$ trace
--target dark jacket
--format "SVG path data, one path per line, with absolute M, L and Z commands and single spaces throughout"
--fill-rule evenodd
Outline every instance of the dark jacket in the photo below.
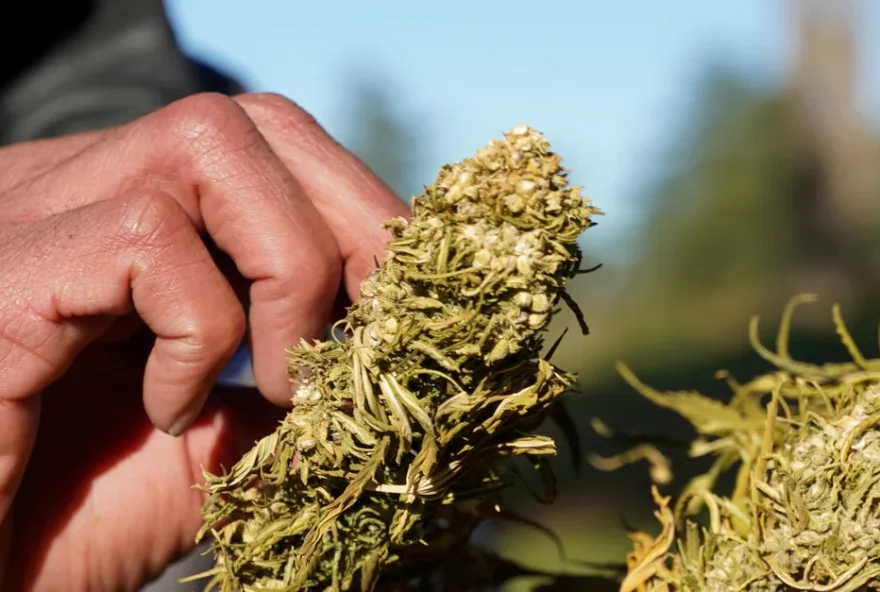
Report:
M 235 80 L 183 54 L 176 41 L 161 0 L 67 0 L 63 2 L 30 0 L 15 4 L 15 18 L 4 18 L 0 62 L 0 145 L 103 128 L 127 122 L 183 97 L 204 91 L 234 94 L 244 91 Z

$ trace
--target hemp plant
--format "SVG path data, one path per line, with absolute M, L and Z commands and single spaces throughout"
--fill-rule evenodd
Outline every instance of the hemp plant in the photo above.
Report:
M 546 457 L 557 451 L 553 439 L 531 433 L 573 383 L 573 376 L 552 365 L 543 351 L 545 329 L 562 301 L 577 309 L 565 291 L 565 282 L 578 273 L 582 255 L 576 241 L 599 212 L 574 188 L 543 135 L 522 124 L 462 162 L 442 167 L 435 183 L 413 199 L 412 219 L 394 219 L 385 224 L 392 233 L 385 258 L 363 283 L 360 298 L 335 327 L 333 340 L 300 343 L 288 352 L 293 408 L 274 432 L 261 440 L 230 470 L 220 475 L 205 474 L 207 494 L 199 540 L 211 532 L 216 568 L 188 579 L 210 578 L 206 588 L 229 592 L 268 590 L 374 590 L 383 575 L 396 576 L 395 591 L 425 583 L 445 557 L 471 553 L 473 568 L 489 556 L 467 545 L 471 533 L 483 519 L 504 514 L 498 505 L 498 492 L 512 482 L 511 458 L 524 456 L 548 476 Z M 472 574 L 458 565 L 445 581 Z
M 833 307 L 834 323 L 852 362 L 817 365 L 795 361 L 789 354 L 789 336 L 792 313 L 798 304 L 815 299 L 809 295 L 793 299 L 784 312 L 774 352 L 759 342 L 757 317 L 752 322 L 749 335 L 756 351 L 777 370 L 743 384 L 727 378 L 734 394 L 727 405 L 694 392 L 660 393 L 641 383 L 628 369 L 621 367 L 624 376 L 645 398 L 680 414 L 694 425 L 698 435 L 690 450 L 691 456 L 715 458 L 709 471 L 691 480 L 675 502 L 653 490 L 662 531 L 656 538 L 642 532 L 633 533 L 634 548 L 627 561 L 628 571 L 621 592 L 790 592 L 794 591 L 845 592 L 880 590 L 880 360 L 866 360 L 848 332 L 838 306 Z M 720 475 L 735 468 L 735 486 L 728 496 L 715 491 Z M 700 513 L 708 519 L 702 526 L 695 520 Z

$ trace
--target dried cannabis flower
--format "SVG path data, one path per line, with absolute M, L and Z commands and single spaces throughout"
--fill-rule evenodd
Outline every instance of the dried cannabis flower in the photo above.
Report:
M 628 559 L 629 572 L 620 590 L 652 592 L 776 592 L 800 590 L 846 592 L 880 590 L 880 360 L 865 360 L 844 325 L 838 306 L 833 308 L 835 325 L 854 362 L 817 366 L 791 360 L 787 349 L 791 314 L 798 303 L 813 300 L 813 296 L 795 298 L 785 310 L 775 353 L 764 348 L 757 339 L 757 318 L 751 325 L 751 339 L 757 352 L 779 370 L 743 385 L 730 381 L 735 394 L 728 406 L 693 392 L 661 394 L 641 384 L 624 368 L 624 375 L 642 394 L 662 406 L 675 410 L 693 423 L 699 435 L 691 449 L 692 456 L 716 456 L 712 470 L 690 482 L 672 510 L 668 499 L 654 492 L 663 531 L 657 539 L 640 532 L 632 535 L 636 547 Z M 739 463 L 733 494 L 728 497 L 712 492 L 721 473 Z M 692 517 L 705 508 L 708 512 L 708 526 L 699 527 Z
M 373 589 L 384 567 L 424 566 L 425 557 L 462 547 L 480 518 L 497 511 L 494 494 L 510 481 L 503 461 L 521 454 L 539 463 L 556 450 L 552 439 L 529 434 L 574 379 L 540 357 L 542 335 L 560 298 L 571 305 L 563 283 L 577 273 L 581 255 L 576 241 L 598 212 L 569 184 L 559 159 L 539 132 L 518 125 L 502 140 L 495 140 L 464 162 L 442 168 L 435 184 L 413 200 L 413 220 L 395 219 L 385 225 L 394 233 L 385 260 L 362 285 L 362 296 L 337 328 L 344 331 L 345 341 L 305 343 L 289 351 L 290 376 L 296 383 L 293 409 L 275 432 L 263 439 L 225 476 L 206 475 L 205 525 L 198 537 L 213 531 L 216 568 L 197 577 L 212 577 L 207 587 L 230 591 Z

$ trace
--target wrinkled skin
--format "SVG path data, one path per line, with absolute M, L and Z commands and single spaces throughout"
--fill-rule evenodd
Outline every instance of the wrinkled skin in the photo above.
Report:
M 283 350 L 300 339 L 317 337 L 330 319 L 340 290 L 353 299 L 386 239 L 379 225 L 388 218 L 407 214 L 407 208 L 373 173 L 335 142 L 300 108 L 280 96 L 251 94 L 231 99 L 217 95 L 193 96 L 118 129 L 4 147 L 0 152 L 0 362 L 0 589 L 51 592 L 132 590 L 192 546 L 204 497 L 190 486 L 201 480 L 201 467 L 216 473 L 273 428 L 290 396 Z M 250 341 L 260 395 L 247 389 L 218 389 L 212 386 L 245 334 Z

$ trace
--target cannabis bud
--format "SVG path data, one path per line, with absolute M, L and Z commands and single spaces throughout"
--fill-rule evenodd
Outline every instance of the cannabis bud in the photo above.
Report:
M 786 309 L 774 353 L 758 342 L 756 318 L 751 325 L 752 342 L 758 353 L 779 370 L 742 385 L 730 380 L 735 395 L 726 405 L 693 392 L 661 394 L 641 384 L 626 370 L 625 375 L 646 397 L 685 416 L 700 434 L 691 449 L 692 456 L 712 456 L 716 459 L 710 471 L 692 480 L 671 509 L 669 498 L 654 493 L 663 530 L 658 538 L 636 532 L 622 591 L 669 592 L 776 592 L 800 590 L 846 592 L 880 590 L 880 360 L 866 360 L 849 334 L 837 306 L 833 307 L 835 326 L 854 362 L 818 366 L 793 360 L 787 351 L 791 316 L 796 304 L 814 299 L 810 296 L 795 298 Z M 735 487 L 729 497 L 713 491 L 722 472 L 737 465 Z M 708 521 L 700 527 L 693 518 L 705 509 Z
M 394 219 L 385 224 L 393 233 L 385 259 L 363 283 L 360 298 L 336 328 L 337 340 L 301 344 L 288 352 L 294 407 L 275 432 L 264 438 L 225 475 L 205 475 L 209 499 L 203 509 L 204 525 L 197 538 L 213 532 L 216 568 L 197 577 L 211 577 L 208 587 L 227 592 L 247 590 L 373 590 L 383 570 L 428 566 L 433 556 L 463 547 L 479 520 L 498 512 L 495 495 L 511 480 L 505 462 L 520 454 L 543 466 L 543 457 L 556 453 L 553 439 L 529 434 L 572 383 L 574 378 L 540 357 L 545 329 L 560 300 L 572 305 L 563 283 L 577 273 L 581 255 L 576 241 L 598 212 L 569 184 L 559 159 L 539 132 L 519 125 L 463 162 L 443 167 L 435 183 L 414 199 L 412 220 Z

